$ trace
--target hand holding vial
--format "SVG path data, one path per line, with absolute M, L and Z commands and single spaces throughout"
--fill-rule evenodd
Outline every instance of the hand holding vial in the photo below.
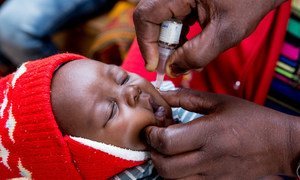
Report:
M 159 53 L 159 59 L 157 69 L 156 67 L 157 75 L 155 84 L 155 88 L 159 90 L 162 83 L 164 79 L 165 71 L 166 67 L 165 67 L 167 60 L 171 54 L 172 54 L 179 43 L 180 36 L 182 28 L 182 24 L 180 20 L 170 19 L 172 20 L 165 21 L 162 23 L 160 32 L 159 43 L 158 41 L 159 47 L 158 51 Z

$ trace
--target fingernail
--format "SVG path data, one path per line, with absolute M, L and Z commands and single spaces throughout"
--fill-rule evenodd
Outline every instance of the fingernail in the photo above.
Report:
M 170 65 L 171 73 L 176 76 L 183 74 L 187 72 L 185 69 L 181 68 L 175 64 L 172 64 Z
M 164 117 L 165 115 L 165 108 L 162 106 L 160 106 L 157 110 L 155 114 L 156 117 Z
M 149 60 L 150 61 L 146 64 L 146 68 L 147 70 L 152 72 L 155 71 L 157 65 L 157 61 L 156 61 L 153 59 Z
M 202 72 L 204 68 L 199 68 L 194 71 L 201 72 Z
M 166 73 L 169 77 L 174 78 L 177 76 L 175 75 L 174 75 L 171 69 L 171 62 L 170 64 L 168 60 L 166 67 Z
M 155 68 L 152 64 L 148 63 L 147 62 L 146 69 L 151 72 L 155 71 Z

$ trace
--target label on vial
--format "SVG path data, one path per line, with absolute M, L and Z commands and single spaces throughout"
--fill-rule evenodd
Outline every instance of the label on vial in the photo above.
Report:
M 178 44 L 179 42 L 182 27 L 182 23 L 179 23 L 175 21 L 170 20 L 168 21 L 164 21 L 161 26 L 160 35 L 159 40 L 166 43 L 171 44 Z

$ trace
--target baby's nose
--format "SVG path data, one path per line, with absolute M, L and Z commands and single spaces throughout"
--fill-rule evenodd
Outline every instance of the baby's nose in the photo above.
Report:
M 138 103 L 140 95 L 142 92 L 140 88 L 138 86 L 134 85 L 129 85 L 125 87 L 124 91 L 125 91 L 124 95 L 128 105 L 133 106 L 134 106 Z

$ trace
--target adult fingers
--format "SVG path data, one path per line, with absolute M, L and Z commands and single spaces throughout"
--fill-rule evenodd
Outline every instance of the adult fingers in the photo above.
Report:
M 199 35 L 190 40 L 186 42 L 173 53 L 170 57 L 167 63 L 166 67 L 166 71 L 168 75 L 172 77 L 177 76 L 184 73 L 189 70 L 201 68 L 205 66 L 214 59 L 222 52 L 237 44 L 239 42 L 246 36 L 246 30 L 237 29 L 239 25 L 235 25 L 232 21 L 228 20 L 228 22 L 223 19 L 227 19 L 225 17 L 221 19 L 212 19 L 203 30 Z
M 158 61 L 158 46 L 157 42 L 159 37 L 160 28 L 160 24 L 164 21 L 173 18 L 182 19 L 190 13 L 191 9 L 195 7 L 195 0 L 175 0 L 171 1 L 167 0 L 142 0 L 138 5 L 133 15 L 134 19 L 135 28 L 136 30 L 138 43 L 140 47 L 141 52 L 145 60 L 147 70 L 153 71 L 156 69 Z
M 188 176 L 183 178 L 179 178 L 178 180 L 198 180 L 207 179 L 205 176 L 201 175 L 190 175 L 192 176 Z
M 218 104 L 222 102 L 222 98 L 219 95 L 205 92 L 201 92 L 189 89 L 184 88 L 180 88 L 180 89 L 173 91 L 162 91 L 161 94 L 168 104 L 172 107 L 181 107 L 187 110 L 203 114 L 208 114 L 216 110 Z
M 159 175 L 165 178 L 170 179 L 185 179 L 188 177 L 197 177 L 201 179 L 201 178 L 205 177 L 206 173 L 204 172 L 207 172 L 211 170 L 212 166 L 210 166 L 209 155 L 203 151 L 198 150 L 200 151 L 196 151 L 188 152 L 174 156 L 164 156 L 160 154 L 155 152 L 151 152 L 151 158 L 155 167 L 157 170 Z
M 145 133 L 148 144 L 162 154 L 169 155 L 173 155 L 190 151 L 195 151 L 193 150 L 200 149 L 208 144 L 208 139 L 213 137 L 217 132 L 218 127 L 213 122 L 212 117 L 208 115 L 209 116 L 204 116 L 197 119 L 191 122 L 183 124 L 177 124 L 171 125 L 165 128 L 161 127 L 154 126 L 150 126 L 145 129 Z

